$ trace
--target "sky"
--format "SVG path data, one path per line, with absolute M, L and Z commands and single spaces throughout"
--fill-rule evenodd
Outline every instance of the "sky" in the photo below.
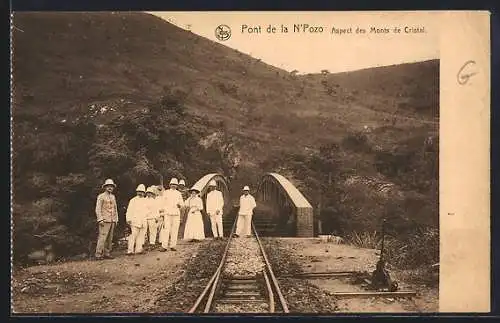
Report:
M 439 58 L 439 13 L 433 12 L 280 12 L 148 12 L 194 33 L 262 60 L 268 64 L 290 71 L 297 70 L 301 73 L 317 73 L 324 69 L 332 73 Z M 231 28 L 231 37 L 225 41 L 218 40 L 215 35 L 215 28 L 223 23 Z M 293 32 L 293 26 L 299 24 L 312 26 L 311 32 Z M 405 33 L 405 27 L 424 27 L 424 33 Z M 389 28 L 390 33 L 369 33 L 372 27 L 379 29 Z M 269 24 L 277 28 L 275 33 L 266 33 Z M 248 29 L 260 26 L 260 32 L 249 33 Z M 347 31 L 342 34 L 332 33 L 333 28 Z M 364 34 L 355 33 L 358 27 L 367 30 Z M 281 33 L 281 25 L 288 27 L 288 33 Z M 401 29 L 400 33 L 393 32 L 395 27 Z M 249 27 L 242 31 L 244 25 Z M 319 26 L 324 29 L 321 34 Z

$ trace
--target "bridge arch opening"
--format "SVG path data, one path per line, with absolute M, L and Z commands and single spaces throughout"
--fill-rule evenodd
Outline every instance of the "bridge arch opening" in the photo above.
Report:
M 254 196 L 257 203 L 257 207 L 253 219 L 254 224 L 260 235 L 264 236 L 299 237 L 313 237 L 314 233 L 313 210 L 312 206 L 302 194 L 290 181 L 280 174 L 274 173 L 266 173 L 261 179 Z M 203 201 L 205 210 L 206 210 L 206 196 L 208 192 L 208 186 L 210 181 L 215 180 L 217 184 L 217 188 L 222 192 L 224 200 L 223 221 L 224 233 L 225 237 L 229 234 L 237 215 L 237 207 L 233 203 L 229 189 L 229 183 L 223 175 L 218 173 L 212 173 L 204 176 L 197 181 L 193 186 L 200 191 L 200 196 Z M 210 220 L 205 212 L 204 219 L 205 233 L 207 237 L 213 237 Z
M 258 204 L 253 220 L 257 229 L 263 235 L 278 236 L 314 237 L 314 233 L 313 210 L 312 206 L 302 194 L 290 181 L 280 174 L 274 173 L 267 173 L 262 178 L 257 190 L 256 199 Z
M 206 212 L 206 194 L 207 196 L 210 181 L 214 180 L 217 185 L 217 189 L 222 192 L 223 197 L 224 201 L 223 215 L 224 225 L 223 223 L 224 230 L 224 234 L 227 236 L 231 228 L 232 222 L 228 225 L 226 217 L 231 217 L 232 213 L 234 213 L 230 195 L 228 181 L 222 174 L 218 173 L 211 173 L 204 176 L 197 181 L 192 187 L 200 191 L 200 196 L 203 202 L 204 209 L 203 216 L 204 228 L 206 237 L 213 237 L 210 220 Z M 179 230 L 182 238 L 185 226 L 185 218 Z

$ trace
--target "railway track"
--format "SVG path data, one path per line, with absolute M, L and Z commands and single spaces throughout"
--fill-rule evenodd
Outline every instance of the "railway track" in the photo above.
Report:
M 289 313 L 289 309 L 280 289 L 278 282 L 274 274 L 253 222 L 252 227 L 253 236 L 235 238 L 236 220 L 232 228 L 221 260 L 217 269 L 188 313 Z

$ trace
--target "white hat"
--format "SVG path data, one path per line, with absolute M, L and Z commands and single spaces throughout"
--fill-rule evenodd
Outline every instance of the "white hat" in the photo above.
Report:
M 141 184 L 137 186 L 136 192 L 146 192 L 146 189 L 144 184 Z
M 185 182 L 182 178 L 179 182 L 179 185 L 185 185 Z
M 151 193 L 156 195 L 153 187 L 151 186 L 147 188 L 147 193 Z
M 178 185 L 178 181 L 177 178 L 173 178 L 171 179 L 169 184 L 173 184 Z
M 250 191 L 249 186 L 244 186 L 243 191 L 249 191 L 249 189 Z
M 103 188 L 108 185 L 112 185 L 112 186 L 116 187 L 116 185 L 112 179 L 106 179 L 105 183 L 102 185 L 102 189 Z
M 217 185 L 215 180 L 212 180 L 209 182 L 209 186 L 217 186 Z

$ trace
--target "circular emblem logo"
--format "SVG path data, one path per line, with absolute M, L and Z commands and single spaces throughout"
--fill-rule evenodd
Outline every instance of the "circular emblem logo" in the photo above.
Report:
M 222 41 L 228 40 L 231 36 L 231 30 L 229 26 L 222 24 L 224 25 L 219 25 L 215 30 L 215 34 L 216 38 Z

